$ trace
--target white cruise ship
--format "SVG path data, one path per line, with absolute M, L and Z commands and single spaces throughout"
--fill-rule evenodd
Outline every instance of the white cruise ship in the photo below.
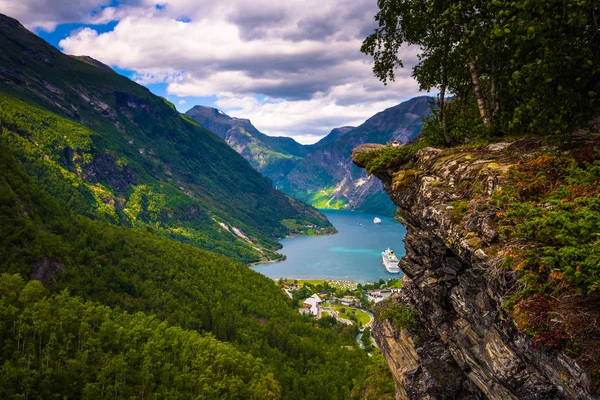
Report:
M 373 221 L 374 224 L 381 224 L 382 222 L 382 220 L 380 218 L 376 217 L 375 217 Z
M 399 261 L 392 250 L 389 248 L 383 252 L 382 253 L 382 257 L 383 263 L 387 271 L 391 273 L 399 273 L 400 269 L 398 265 Z

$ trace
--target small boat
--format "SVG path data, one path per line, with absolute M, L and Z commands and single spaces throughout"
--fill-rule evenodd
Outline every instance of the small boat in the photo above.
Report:
M 381 224 L 382 222 L 382 220 L 380 218 L 376 217 L 375 217 L 373 221 L 374 224 Z
M 399 273 L 400 271 L 399 265 L 399 261 L 392 250 L 389 248 L 383 252 L 382 253 L 382 257 L 383 263 L 387 271 L 391 273 Z

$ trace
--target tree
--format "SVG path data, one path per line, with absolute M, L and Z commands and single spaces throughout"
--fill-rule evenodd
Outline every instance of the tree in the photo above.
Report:
M 371 337 L 371 331 L 370 327 L 366 327 L 363 332 L 363 334 L 361 338 L 361 341 L 365 348 L 368 350 L 372 348 Z
M 380 10 L 375 17 L 380 26 L 363 41 L 361 51 L 374 57 L 374 74 L 385 83 L 394 79 L 394 69 L 405 67 L 398 51 L 405 45 L 419 46 L 419 63 L 412 70 L 422 90 L 438 89 L 439 95 L 436 116 L 440 134 L 447 146 L 453 144 L 447 122 L 448 112 L 446 96 L 449 91 L 460 104 L 468 105 L 470 95 L 474 100 L 483 126 L 493 132 L 528 134 L 554 135 L 566 132 L 576 124 L 590 118 L 597 111 L 600 83 L 600 2 L 592 0 L 567 1 L 562 0 L 528 1 L 432 0 L 378 0 Z

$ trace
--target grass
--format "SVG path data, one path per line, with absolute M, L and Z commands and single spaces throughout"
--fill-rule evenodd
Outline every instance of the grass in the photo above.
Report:
M 343 196 L 334 199 L 335 195 L 336 186 L 330 186 L 326 188 L 318 190 L 310 190 L 294 193 L 299 198 L 316 208 L 331 209 L 344 209 L 348 203 L 347 197 Z
M 298 229 L 303 228 L 303 225 L 299 224 L 298 224 L 296 219 L 282 219 L 281 222 L 282 226 L 283 225 L 290 230 L 294 230 Z
M 299 286 L 303 286 L 304 284 L 308 284 L 316 286 L 319 285 L 324 285 L 325 280 L 299 280 L 297 281 Z
M 288 283 L 292 285 L 295 281 L 299 287 L 303 286 L 304 284 L 308 285 L 317 286 L 319 285 L 324 286 L 326 281 L 330 287 L 338 287 L 344 289 L 348 289 L 352 290 L 356 289 L 357 284 L 354 282 L 348 282 L 332 280 L 322 279 L 303 279 L 285 278 L 284 280 Z

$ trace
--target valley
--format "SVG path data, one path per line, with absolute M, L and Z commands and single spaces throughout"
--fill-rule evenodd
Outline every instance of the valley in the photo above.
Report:
M 210 107 L 195 106 L 185 114 L 218 135 L 247 160 L 255 169 L 271 179 L 275 188 L 315 207 L 325 209 L 343 209 L 394 216 L 395 207 L 384 192 L 380 182 L 355 166 L 352 162 L 349 155 L 353 147 L 364 142 L 384 144 L 396 141 L 406 143 L 413 139 L 419 134 L 423 118 L 430 113 L 432 97 L 422 96 L 407 101 L 374 115 L 358 127 L 347 127 L 335 128 L 326 136 L 313 145 L 302 145 L 287 137 L 273 137 L 265 135 L 256 129 L 249 120 L 230 117 L 221 111 Z
M 66 2 L 51 0 L 0 1 L 0 398 L 10 400 L 50 399 L 181 400 L 600 400 L 600 1 L 436 1 L 308 0 L 301 2 L 222 0 L 218 2 L 97 0 Z
M 298 237 L 281 240 L 282 248 L 279 252 L 287 257 L 284 261 L 255 265 L 252 269 L 275 280 L 282 278 L 303 280 L 320 279 L 351 281 L 359 283 L 374 282 L 401 277 L 402 274 L 392 274 L 387 272 L 382 264 L 382 252 L 389 247 L 395 250 L 399 257 L 404 254 L 403 238 L 405 233 L 403 226 L 390 218 L 379 215 L 382 220 L 382 225 L 373 224 L 373 220 L 377 215 L 343 210 L 321 210 L 338 231 L 335 235 L 315 237 Z

